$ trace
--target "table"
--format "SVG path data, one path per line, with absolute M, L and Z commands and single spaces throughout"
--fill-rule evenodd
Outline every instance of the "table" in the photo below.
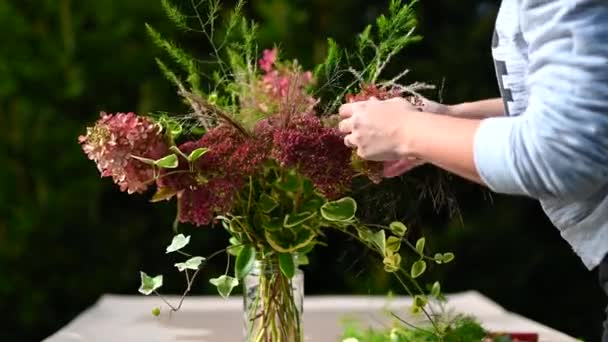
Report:
M 180 311 L 171 314 L 158 297 L 111 295 L 103 295 L 94 306 L 88 309 L 59 331 L 42 342 L 113 342 L 118 341 L 141 342 L 219 342 L 242 341 L 242 299 L 237 295 L 227 300 L 216 297 L 188 297 Z M 388 301 L 386 297 L 370 296 L 306 296 L 304 306 L 304 323 L 306 340 L 313 342 L 338 342 L 342 330 L 341 321 L 345 316 L 358 319 L 368 325 L 377 326 L 390 319 L 381 310 L 386 307 L 397 310 L 405 310 L 406 306 L 411 304 L 411 299 L 407 297 L 396 297 Z M 573 342 L 578 340 L 528 319 L 507 311 L 478 292 L 470 291 L 449 295 L 448 307 L 465 314 L 474 314 L 490 331 L 531 332 L 539 332 L 540 342 Z M 162 312 L 159 317 L 154 317 L 151 313 L 152 308 L 159 306 Z M 169 297 L 170 301 L 176 302 L 179 298 Z

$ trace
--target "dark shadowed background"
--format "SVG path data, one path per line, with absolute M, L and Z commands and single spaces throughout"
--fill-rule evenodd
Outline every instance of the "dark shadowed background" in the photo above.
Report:
M 159 0 L 105 0 L 87 1 L 65 0 L 0 0 L 0 314 L 0 341 L 38 341 L 61 327 L 105 293 L 137 294 L 140 269 L 153 273 L 171 273 L 174 261 L 163 253 L 172 235 L 170 226 L 174 216 L 173 204 L 151 205 L 144 196 L 128 196 L 106 179 L 100 180 L 96 168 L 82 153 L 76 139 L 101 111 L 184 111 L 172 87 L 160 74 L 153 59 L 163 53 L 154 47 L 144 32 L 145 21 L 204 57 L 209 48 L 202 37 L 178 32 L 163 15 Z M 455 251 L 457 259 L 448 266 L 432 270 L 430 277 L 440 278 L 446 291 L 478 290 L 507 308 L 587 341 L 598 341 L 604 301 L 594 273 L 588 272 L 544 216 L 538 204 L 530 200 L 493 195 L 472 184 L 452 178 L 447 189 L 456 200 L 461 214 L 449 215 L 449 210 L 435 211 L 429 198 L 415 207 L 412 200 L 420 197 L 420 187 L 401 178 L 357 191 L 366 220 L 386 221 L 395 218 L 404 218 L 415 232 L 425 231 L 430 247 Z M 408 80 L 443 84 L 442 99 L 449 103 L 497 96 L 497 91 L 490 53 L 490 40 L 499 0 L 421 0 L 417 7 L 423 40 L 398 56 L 392 67 L 412 69 Z M 269 47 L 277 41 L 286 55 L 309 67 L 322 60 L 327 36 L 347 45 L 367 23 L 384 11 L 388 1 L 350 0 L 250 0 L 246 11 L 260 23 L 260 47 Z M 306 270 L 306 293 L 311 294 L 382 294 L 398 287 L 356 243 L 336 234 L 328 236 L 329 247 L 319 247 Z M 227 237 L 221 229 L 185 229 L 193 235 L 193 248 L 206 255 L 225 244 Z M 165 292 L 182 291 L 181 278 L 167 277 Z M 195 287 L 195 294 L 213 293 L 204 279 Z M 424 166 L 413 175 L 436 175 L 437 170 Z M 213 274 L 223 266 L 221 262 L 208 267 Z M 190 0 L 174 0 L 177 5 Z

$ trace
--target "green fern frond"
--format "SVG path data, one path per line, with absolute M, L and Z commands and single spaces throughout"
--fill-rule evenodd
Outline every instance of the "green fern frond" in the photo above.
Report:
M 183 50 L 165 38 L 146 22 L 146 28 L 149 35 L 157 46 L 163 49 L 173 58 L 175 62 L 181 66 L 188 75 L 187 82 L 196 93 L 200 93 L 200 76 L 197 62 L 188 54 Z
M 337 69 L 341 61 L 341 52 L 337 44 L 333 39 L 329 38 L 327 41 L 327 55 L 323 63 L 320 64 L 315 67 L 314 74 L 315 79 L 325 78 L 332 73 Z
M 179 79 L 175 74 L 175 73 L 170 70 L 159 58 L 155 58 L 155 60 L 161 71 L 166 78 L 172 83 L 179 87 L 182 86 L 182 85 Z
M 164 11 L 168 18 L 179 28 L 184 30 L 188 30 L 189 28 L 187 24 L 187 17 L 174 5 L 168 0 L 161 0 L 161 4 Z

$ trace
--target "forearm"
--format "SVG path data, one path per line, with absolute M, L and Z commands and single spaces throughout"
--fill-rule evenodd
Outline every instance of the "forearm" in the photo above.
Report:
M 479 119 L 483 118 L 503 116 L 505 115 L 505 110 L 503 100 L 500 98 L 493 98 L 495 99 L 490 99 L 471 102 L 466 102 L 459 104 L 449 106 L 446 114 L 458 117 L 475 118 Z
M 475 120 L 457 117 L 421 112 L 409 113 L 403 128 L 403 146 L 406 154 L 426 161 L 455 174 L 478 183 L 482 183 L 474 162 L 474 139 L 480 120 Z

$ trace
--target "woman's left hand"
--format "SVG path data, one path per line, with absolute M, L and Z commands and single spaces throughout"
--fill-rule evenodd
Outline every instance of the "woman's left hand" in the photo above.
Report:
M 404 160 L 410 158 L 408 152 L 406 119 L 409 113 L 418 111 L 418 109 L 402 98 L 397 98 L 381 101 L 373 98 L 369 100 L 345 104 L 340 107 L 339 113 L 342 120 L 339 126 L 340 131 L 347 134 L 344 140 L 346 145 L 356 149 L 358 155 L 363 159 L 375 161 L 389 161 Z

